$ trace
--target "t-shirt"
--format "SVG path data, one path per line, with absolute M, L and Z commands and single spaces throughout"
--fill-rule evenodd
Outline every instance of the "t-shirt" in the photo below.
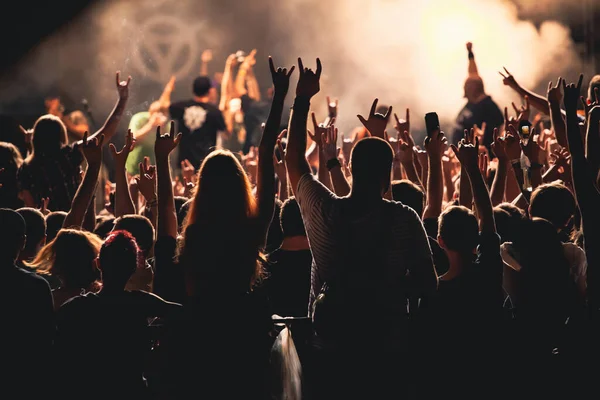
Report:
M 486 96 L 484 99 L 477 103 L 467 103 L 460 112 L 456 120 L 456 126 L 453 133 L 452 141 L 456 146 L 463 137 L 465 129 L 470 130 L 476 123 L 481 129 L 483 122 L 487 123 L 482 144 L 489 148 L 493 140 L 493 129 L 501 126 L 504 122 L 503 113 L 490 96 Z
M 29 163 L 23 163 L 18 172 L 18 178 L 21 190 L 28 190 L 37 204 L 41 204 L 42 198 L 50 198 L 48 209 L 54 211 L 69 211 L 71 206 L 72 201 L 81 181 L 81 164 L 84 158 L 77 145 L 63 146 L 60 151 L 53 155 L 36 155 Z
M 281 316 L 292 316 L 297 317 L 306 316 L 308 307 L 311 283 L 311 275 L 312 255 L 310 249 L 294 251 L 279 249 L 268 255 L 267 259 L 269 276 L 267 283 L 269 298 L 273 312 Z
M 407 298 L 410 294 L 406 287 L 408 274 L 415 276 L 434 275 L 431 250 L 422 222 L 414 210 L 400 203 L 383 199 L 376 204 L 371 204 L 367 207 L 356 205 L 351 198 L 339 198 L 322 185 L 313 175 L 307 173 L 300 178 L 297 190 L 297 196 L 310 245 L 315 262 L 311 277 L 311 304 L 325 282 L 333 281 L 346 274 L 356 275 L 355 283 L 359 280 L 365 296 L 378 296 L 378 311 L 396 321 L 400 330 L 407 312 Z M 402 332 L 392 332 L 390 328 L 387 332 L 391 340 L 402 342 Z
M 139 394 L 145 387 L 143 375 L 145 360 L 150 350 L 150 338 L 148 324 L 148 318 L 169 316 L 180 311 L 180 305 L 166 302 L 159 297 L 150 293 L 139 291 L 108 293 L 102 291 L 98 294 L 90 293 L 72 298 L 61 307 L 57 314 L 57 333 L 56 346 L 63 364 L 61 373 L 68 377 L 69 385 L 63 386 L 72 388 L 77 394 L 77 390 L 85 390 L 89 391 L 102 390 L 106 393 L 126 392 L 130 395 Z M 89 361 L 83 366 L 79 363 Z
M 177 121 L 178 130 L 182 133 L 182 138 L 179 147 L 179 154 L 178 161 L 189 160 L 197 170 L 206 156 L 216 147 L 218 132 L 226 130 L 225 122 L 221 111 L 213 104 L 197 102 L 193 100 L 188 100 L 171 104 L 169 110 L 171 117 Z
M 155 165 L 154 151 L 155 135 L 152 131 L 146 134 L 141 141 L 136 141 L 135 146 L 127 158 L 126 167 L 127 172 L 132 175 L 136 175 L 139 174 L 139 163 L 143 161 L 144 157 L 149 157 L 150 161 L 150 164 Z M 150 117 L 150 113 L 146 111 L 134 114 L 131 119 L 129 124 L 129 128 L 134 134 L 147 124 Z

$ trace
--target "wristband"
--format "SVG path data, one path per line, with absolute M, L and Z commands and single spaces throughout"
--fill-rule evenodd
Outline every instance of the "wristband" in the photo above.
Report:
M 337 158 L 333 158 L 329 160 L 328 160 L 326 164 L 328 170 L 330 171 L 337 166 L 340 166 L 341 168 L 341 165 L 338 159 Z
M 469 60 L 473 60 L 474 58 L 474 53 L 471 51 L 469 51 L 468 56 Z

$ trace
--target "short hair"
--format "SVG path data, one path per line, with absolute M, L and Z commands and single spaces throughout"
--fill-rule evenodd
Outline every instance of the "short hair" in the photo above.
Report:
M 596 89 L 597 87 L 600 92 L 600 75 L 597 75 L 593 76 L 589 83 L 587 96 L 592 102 L 595 101 L 594 92 L 595 87 Z
M 206 95 L 212 87 L 212 83 L 211 79 L 207 76 L 199 76 L 194 80 L 193 85 L 193 94 L 199 97 L 202 97 Z
M 95 234 L 104 240 L 111 232 L 113 230 L 115 222 L 115 217 L 99 217 L 96 221 L 96 225 L 94 231 Z
M 55 238 L 62 227 L 65 219 L 67 215 L 67 213 L 63 211 L 53 211 L 48 214 L 45 218 L 46 222 L 46 230 L 47 242 L 51 241 Z
M 306 233 L 299 205 L 294 197 L 290 197 L 283 202 L 280 213 L 280 221 L 283 237 L 306 236 Z
M 24 207 L 17 210 L 17 211 L 24 219 L 26 226 L 26 248 L 29 250 L 34 250 L 46 236 L 46 230 L 47 228 L 46 221 L 43 214 L 37 209 L 28 207 Z
M 352 180 L 354 186 L 368 184 L 372 182 L 376 182 L 380 184 L 385 184 L 384 180 L 389 180 L 391 175 L 391 171 L 394 154 L 393 150 L 389 143 L 382 139 L 375 137 L 367 137 L 357 142 L 352 150 L 350 164 L 351 166 Z
M 392 183 L 392 196 L 395 201 L 398 201 L 411 208 L 422 218 L 423 212 L 425 195 L 423 190 L 412 182 L 405 179 L 403 180 L 394 180 Z
M 452 206 L 445 209 L 439 217 L 438 236 L 443 240 L 444 244 L 447 249 L 463 253 L 470 253 L 477 247 L 479 239 L 479 229 L 477 219 L 472 211 L 463 206 Z
M 130 232 L 123 230 L 118 230 L 110 233 L 100 248 L 99 255 L 100 266 L 102 273 L 103 280 L 113 279 L 121 280 L 124 284 L 143 262 L 141 251 L 134 237 Z
M 150 220 L 144 216 L 140 215 L 132 214 L 120 217 L 115 220 L 113 231 L 127 231 L 134 237 L 137 244 L 146 258 L 154 243 L 155 231 Z
M 576 211 L 576 204 L 574 196 L 568 188 L 559 182 L 554 182 L 538 186 L 533 192 L 530 199 L 529 213 L 531 218 L 536 217 L 548 220 L 551 223 L 558 229 L 565 228 L 570 220 L 574 215 Z
M 5 208 L 0 208 L 0 240 L 2 244 L 0 253 L 4 256 L 16 257 L 20 251 L 26 236 L 26 222 L 20 214 L 13 210 Z

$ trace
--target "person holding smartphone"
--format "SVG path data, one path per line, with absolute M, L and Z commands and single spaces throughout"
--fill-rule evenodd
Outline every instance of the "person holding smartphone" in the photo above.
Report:
M 467 104 L 463 108 L 458 115 L 456 119 L 456 125 L 451 138 L 452 143 L 457 145 L 463 136 L 464 129 L 470 130 L 475 125 L 481 126 L 485 122 L 486 126 L 481 143 L 491 152 L 490 146 L 493 141 L 493 132 L 494 128 L 499 128 L 504 122 L 504 118 L 501 110 L 491 97 L 485 93 L 483 79 L 479 76 L 472 49 L 472 43 L 468 42 L 466 46 L 468 51 L 469 62 L 468 75 L 464 85 L 464 96 L 467 100 Z

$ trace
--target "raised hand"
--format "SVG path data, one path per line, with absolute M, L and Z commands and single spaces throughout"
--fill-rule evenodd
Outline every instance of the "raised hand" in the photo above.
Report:
M 433 160 L 434 159 L 441 159 L 447 147 L 447 139 L 442 131 L 438 130 L 432 133 L 431 137 L 427 137 L 424 144 L 429 157 Z
M 511 103 L 517 117 L 518 122 L 519 121 L 524 120 L 528 120 L 531 112 L 529 100 L 529 96 L 525 95 L 527 96 L 524 96 L 525 102 L 525 106 L 521 105 L 520 107 L 517 107 L 514 102 Z
M 577 110 L 577 104 L 580 99 L 580 95 L 581 87 L 583 79 L 583 74 L 580 75 L 577 85 L 573 83 L 567 85 L 565 81 L 562 81 L 563 87 L 564 97 L 564 101 L 565 109 L 570 110 Z
M 196 171 L 194 167 L 189 160 L 186 159 L 181 162 L 181 167 L 183 179 L 188 181 L 189 182 L 194 182 L 196 178 Z
M 475 138 L 475 143 L 469 143 L 463 138 L 459 143 L 458 149 L 453 143 L 451 147 L 456 156 L 464 167 L 471 170 L 479 170 L 479 142 L 477 138 Z
M 307 131 L 311 139 L 321 148 L 322 144 L 322 135 L 326 133 L 328 128 L 335 123 L 335 118 L 329 120 L 327 125 L 317 123 L 316 117 L 314 112 L 311 112 L 311 117 L 313 125 L 314 130 L 314 134 L 309 130 Z
M 205 49 L 201 54 L 201 60 L 203 63 L 207 63 L 211 61 L 212 61 L 213 57 L 212 50 L 210 49 Z
M 337 117 L 338 109 L 338 99 L 334 99 L 336 100 L 332 102 L 329 96 L 326 97 L 327 102 L 328 112 L 328 116 L 329 118 L 333 118 Z
M 504 149 L 508 158 L 510 162 L 520 161 L 522 151 L 518 134 L 512 127 L 510 133 L 506 132 L 504 140 Z
M 139 191 L 146 200 L 146 202 L 151 202 L 157 199 L 156 189 L 156 167 L 149 164 L 149 158 L 145 156 L 143 162 L 139 162 L 139 176 L 135 178 Z
M 170 132 L 165 134 L 166 135 L 161 135 L 160 130 L 160 126 L 157 126 L 155 146 L 155 155 L 157 159 L 164 159 L 168 158 L 169 154 L 176 148 L 179 143 L 181 139 L 182 133 L 175 134 L 175 126 L 174 121 L 171 121 L 170 128 Z
M 120 71 L 116 71 L 116 83 L 118 94 L 121 99 L 127 99 L 129 95 L 129 85 L 131 81 L 131 76 L 128 76 L 128 77 L 127 81 L 120 81 Z
M 467 42 L 466 44 L 466 48 L 468 52 L 471 52 L 472 50 L 472 42 Z
M 337 158 L 338 150 L 337 146 L 338 130 L 334 125 L 330 124 L 325 131 L 321 133 L 321 149 L 327 161 L 332 159 Z
M 599 91 L 597 87 L 595 87 L 594 90 L 594 95 L 593 100 L 589 99 L 586 100 L 582 95 L 580 98 L 584 108 L 586 119 L 586 123 L 588 119 L 590 111 L 597 106 L 600 105 L 600 98 Z
M 540 164 L 542 161 L 542 159 L 545 149 L 540 146 L 535 139 L 535 128 L 531 128 L 530 140 L 528 140 L 526 144 L 521 143 L 522 150 L 525 155 L 530 161 L 531 163 Z
M 506 149 L 506 140 L 499 136 L 499 132 L 497 128 L 494 128 L 493 135 L 493 141 L 491 145 L 492 150 L 496 156 L 500 160 L 508 160 L 508 157 Z
M 552 102 L 558 104 L 562 101 L 562 94 L 561 90 L 562 82 L 563 81 L 562 77 L 559 77 L 557 81 L 556 86 L 553 86 L 553 84 L 551 80 L 548 85 L 547 96 L 549 102 Z
M 124 169 L 126 164 L 127 159 L 129 154 L 133 149 L 135 145 L 135 139 L 133 138 L 133 134 L 131 130 L 128 130 L 126 140 L 126 142 L 121 151 L 117 151 L 117 150 L 113 143 L 110 143 L 109 146 L 111 152 L 115 160 L 118 169 Z
M 322 70 L 322 66 L 319 58 L 316 59 L 317 65 L 316 71 L 314 72 L 310 69 L 304 67 L 301 58 L 298 58 L 299 72 L 299 79 L 297 85 L 296 92 L 296 96 L 302 96 L 306 97 L 311 98 L 320 91 L 320 78 Z
M 485 131 L 487 126 L 486 122 L 483 122 L 481 128 L 477 125 L 478 124 L 473 125 L 473 129 L 475 136 L 479 138 L 482 141 L 485 134 Z
M 403 132 L 398 132 L 398 146 L 397 148 L 398 152 L 397 156 L 399 160 L 402 164 L 407 163 L 414 163 L 414 151 L 415 143 L 409 131 L 405 131 Z
M 24 140 L 24 141 L 26 144 L 30 144 L 32 140 L 33 133 L 33 129 L 26 129 L 21 125 L 19 125 L 19 129 L 23 136 Z
M 282 142 L 283 137 L 287 134 L 287 129 L 282 131 L 277 140 L 277 150 L 278 148 L 280 158 L 278 159 L 276 154 L 274 151 L 273 158 L 274 166 L 276 175 L 278 176 L 280 180 L 287 180 L 287 170 L 285 162 L 285 151 L 283 147 Z
M 514 88 L 518 87 L 518 85 L 513 75 L 504 67 L 503 67 L 506 74 L 506 75 L 502 72 L 499 71 L 499 74 L 502 76 L 503 80 L 503 84 L 512 88 Z
M 83 138 L 82 145 L 80 146 L 84 156 L 88 163 L 89 164 L 94 164 L 99 165 L 102 160 L 102 147 L 104 139 L 104 134 L 88 139 L 88 132 L 86 131 Z
M 384 133 L 390 118 L 392 114 L 392 106 L 389 107 L 385 115 L 376 112 L 378 100 L 377 97 L 373 102 L 370 112 L 367 120 L 361 115 L 356 115 L 360 121 L 369 132 L 371 136 L 378 137 L 384 140 L 385 136 Z
M 294 66 L 291 67 L 288 72 L 287 68 L 283 68 L 279 67 L 276 69 L 274 65 L 273 60 L 271 56 L 269 56 L 269 66 L 274 86 L 275 93 L 280 94 L 284 96 L 287 94 L 289 87 L 289 83 L 290 77 L 296 67 Z
M 519 120 L 514 118 L 515 117 L 509 117 L 508 113 L 508 109 L 506 106 L 504 109 L 504 113 L 505 125 L 506 131 L 511 126 L 515 128 L 516 129 L 517 128 L 519 124 Z
M 411 132 L 410 127 L 410 112 L 408 107 L 406 110 L 406 118 L 404 119 L 399 119 L 396 113 L 394 113 L 394 117 L 396 122 L 396 124 L 394 127 L 398 133 Z
M 489 177 L 489 158 L 487 154 L 488 153 L 479 153 L 478 160 L 479 169 L 481 174 L 484 178 L 486 182 Z

